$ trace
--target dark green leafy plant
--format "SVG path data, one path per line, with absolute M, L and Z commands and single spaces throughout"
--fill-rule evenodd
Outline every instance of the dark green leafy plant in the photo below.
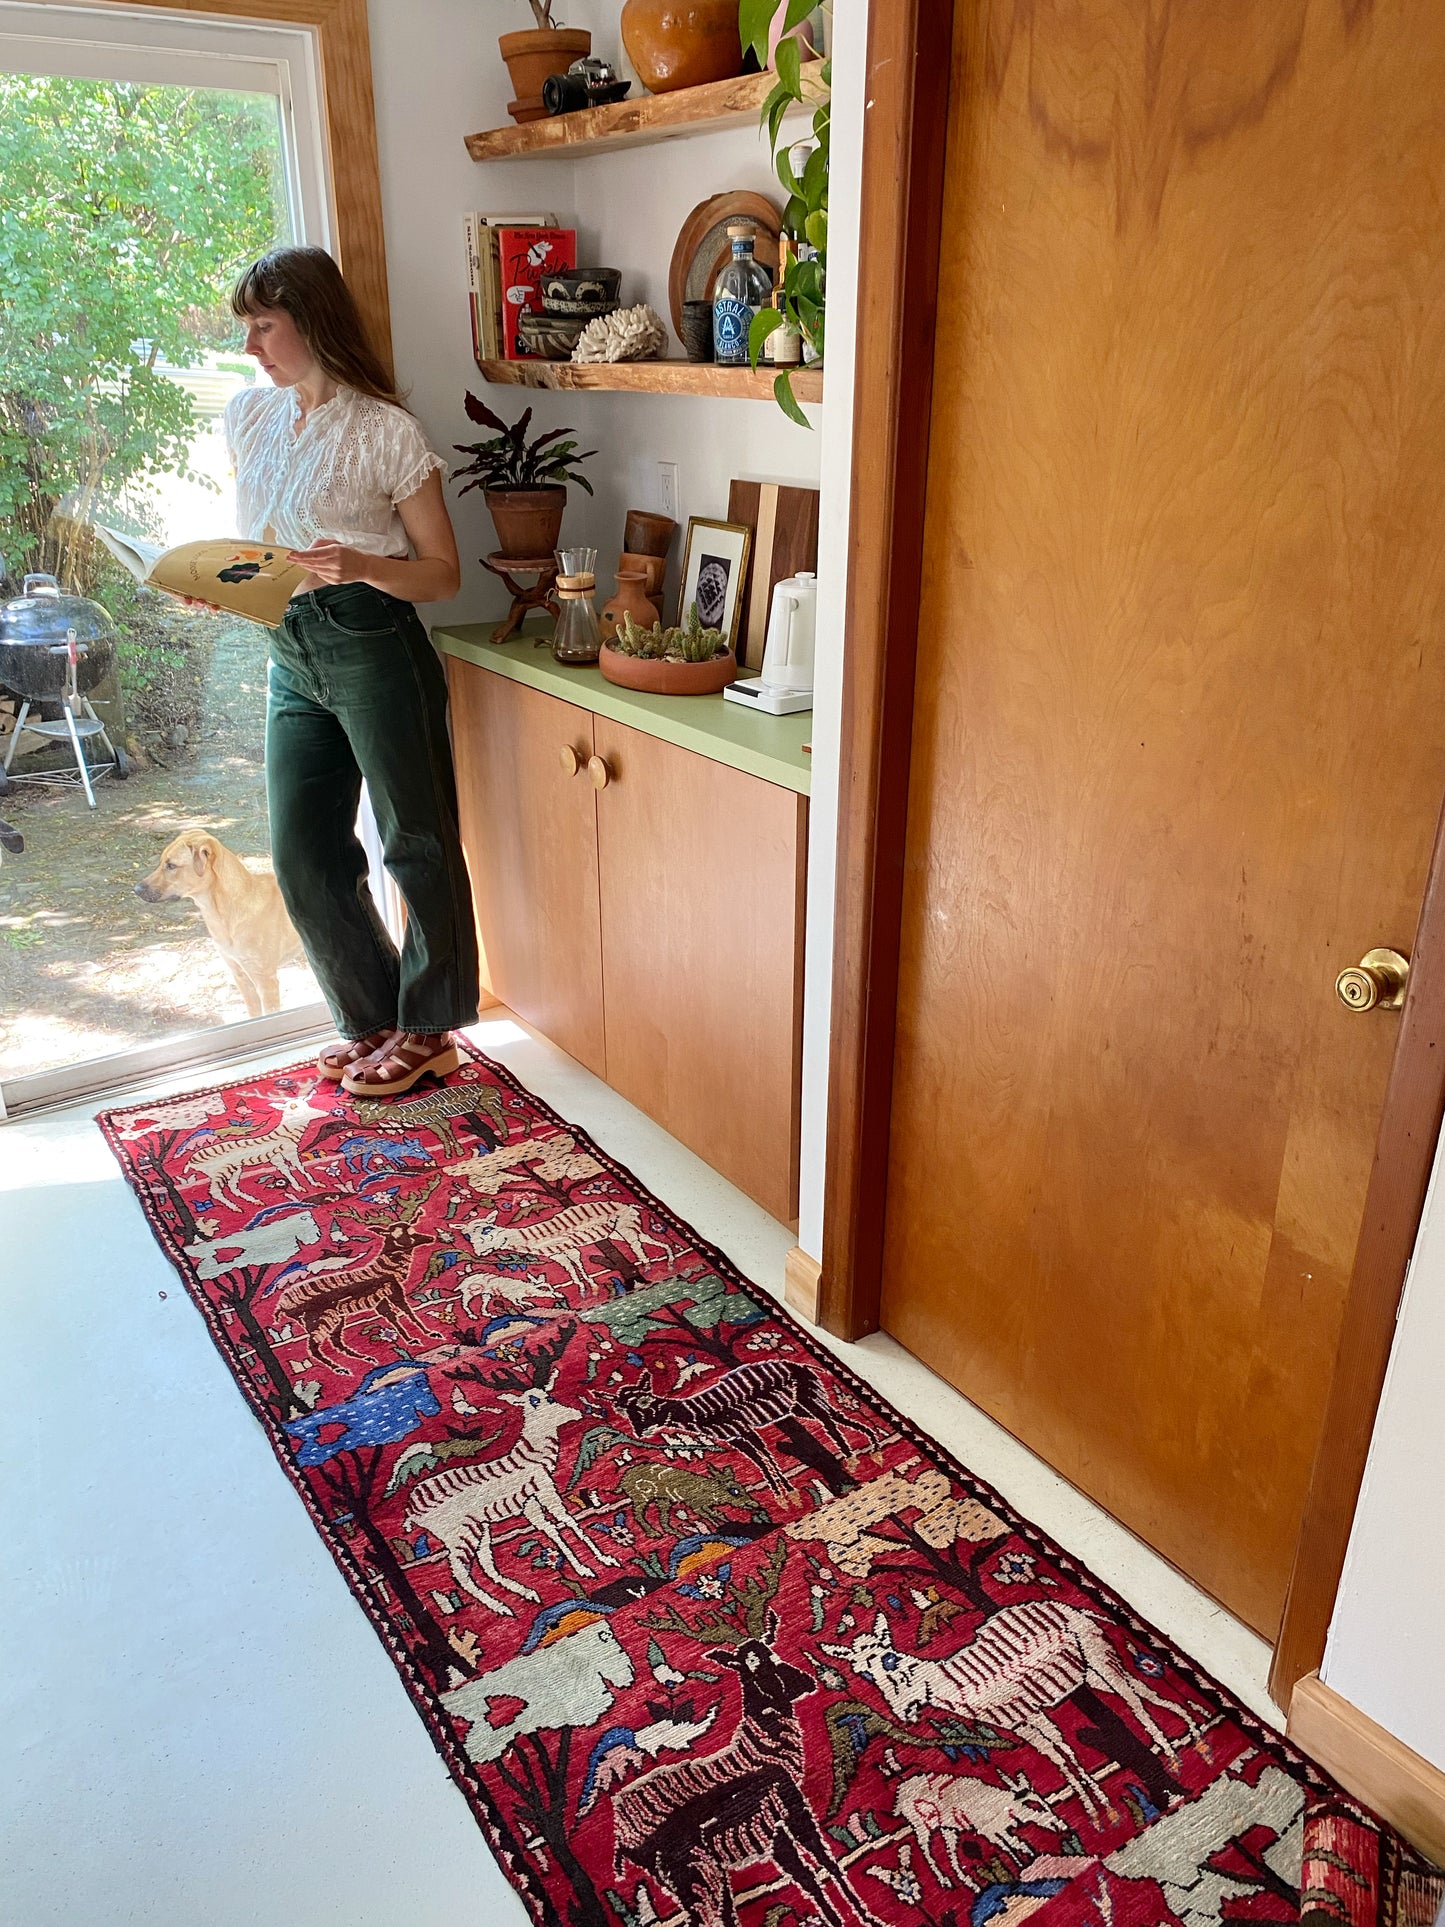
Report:
M 511 426 L 468 391 L 464 405 L 470 419 L 497 432 L 488 440 L 471 445 L 455 445 L 456 451 L 474 457 L 470 463 L 453 471 L 452 480 L 471 475 L 461 494 L 472 488 L 515 489 L 562 485 L 573 481 L 590 495 L 594 493 L 590 482 L 576 467 L 598 451 L 577 452 L 577 443 L 569 429 L 553 429 L 529 442 L 525 439 L 534 413 L 530 406 L 516 423 Z
M 640 628 L 628 612 L 615 639 L 608 645 L 621 654 L 641 660 L 670 660 L 691 663 L 706 663 L 729 653 L 727 643 L 720 630 L 703 627 L 695 602 L 690 607 L 684 625 L 664 629 L 660 621 L 648 629 Z
M 796 328 L 821 359 L 824 351 L 831 96 L 831 59 L 824 60 L 817 72 L 804 75 L 801 41 L 785 37 L 779 41 L 775 58 L 778 79 L 763 105 L 762 120 L 769 134 L 776 171 L 788 198 L 783 220 L 784 231 L 811 250 L 810 258 L 791 261 L 782 281 L 782 307 L 762 309 L 753 319 L 749 353 L 755 369 L 768 336 L 786 323 Z M 780 11 L 785 35 L 818 10 L 818 0 L 739 0 L 740 33 L 745 49 L 751 47 L 766 67 L 770 30 Z M 784 116 L 795 102 L 813 105 L 812 130 L 817 144 L 800 176 L 793 172 L 788 149 L 793 143 L 780 144 Z M 811 427 L 796 398 L 790 372 L 784 369 L 773 386 L 780 408 L 799 425 Z M 831 16 L 831 5 L 825 0 L 822 10 Z

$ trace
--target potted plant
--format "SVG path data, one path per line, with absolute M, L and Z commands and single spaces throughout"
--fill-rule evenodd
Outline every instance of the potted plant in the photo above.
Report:
M 769 334 L 786 323 L 799 331 L 812 358 L 821 359 L 824 351 L 828 230 L 828 191 L 830 152 L 831 60 L 826 58 L 815 72 L 803 73 L 804 44 L 790 33 L 814 11 L 799 0 L 739 0 L 740 33 L 745 45 L 755 53 L 761 66 L 772 62 L 778 79 L 763 105 L 762 118 L 773 147 L 776 173 L 788 196 L 782 227 L 801 250 L 789 264 L 779 289 L 779 305 L 761 309 L 752 322 L 749 358 L 756 369 Z M 790 143 L 782 136 L 782 119 L 793 104 L 811 105 L 813 144 L 805 165 L 795 171 Z M 775 377 L 774 396 L 785 413 L 801 426 L 811 427 L 795 397 L 790 373 L 785 369 Z M 829 0 L 823 0 L 820 12 L 831 15 Z
M 554 0 L 529 0 L 536 28 L 502 34 L 498 43 L 510 75 L 514 97 L 507 110 L 518 123 L 544 117 L 547 112 L 542 97 L 544 84 L 551 75 L 565 72 L 572 62 L 591 53 L 591 32 L 558 27 L 553 20 Z
M 465 404 L 470 419 L 495 432 L 490 439 L 471 445 L 455 445 L 456 451 L 473 457 L 469 464 L 454 471 L 451 479 L 472 478 L 460 492 L 481 486 L 494 522 L 502 559 L 540 561 L 551 556 L 558 543 L 567 494 L 566 483 L 575 482 L 592 496 L 592 485 L 576 466 L 597 452 L 580 453 L 569 429 L 553 429 L 528 442 L 527 435 L 534 411 L 530 408 L 511 426 L 468 391 Z
M 735 678 L 736 662 L 720 630 L 704 627 L 693 602 L 683 625 L 665 629 L 659 621 L 650 629 L 640 628 L 628 613 L 614 638 L 603 645 L 598 665 L 604 678 L 614 683 L 646 692 L 673 695 L 716 694 Z

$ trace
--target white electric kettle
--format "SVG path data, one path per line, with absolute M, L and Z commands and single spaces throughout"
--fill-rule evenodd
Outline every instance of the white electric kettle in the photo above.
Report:
M 766 688 L 810 695 L 813 687 L 817 600 L 817 580 L 812 572 L 801 572 L 774 585 L 761 681 Z

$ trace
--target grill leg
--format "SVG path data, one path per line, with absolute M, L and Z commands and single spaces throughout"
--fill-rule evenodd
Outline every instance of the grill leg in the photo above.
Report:
M 9 773 L 25 723 L 31 708 L 31 701 L 25 697 L 18 713 L 14 729 L 7 747 L 3 766 L 7 774 Z
M 74 712 L 69 702 L 64 705 L 66 718 L 77 764 L 81 777 L 89 807 L 93 810 L 97 805 L 88 765 L 81 740 L 76 728 Z

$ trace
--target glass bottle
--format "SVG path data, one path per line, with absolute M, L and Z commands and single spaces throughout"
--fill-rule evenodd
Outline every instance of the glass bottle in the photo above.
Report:
M 780 236 L 780 259 L 777 285 L 771 298 L 771 304 L 784 318 L 766 339 L 761 358 L 770 365 L 781 368 L 800 365 L 803 357 L 803 339 L 800 331 L 788 316 L 784 307 L 786 274 L 794 257 L 794 243 L 789 235 Z
M 556 584 L 559 612 L 551 650 L 560 663 L 594 664 L 600 655 L 601 637 L 594 604 L 596 549 L 560 549 L 556 552 L 559 569 Z
M 738 224 L 727 229 L 732 247 L 732 259 L 719 276 L 714 297 L 714 342 L 716 363 L 726 366 L 747 366 L 749 362 L 749 336 L 753 316 L 769 303 L 772 290 L 772 274 L 754 258 L 754 230 Z

